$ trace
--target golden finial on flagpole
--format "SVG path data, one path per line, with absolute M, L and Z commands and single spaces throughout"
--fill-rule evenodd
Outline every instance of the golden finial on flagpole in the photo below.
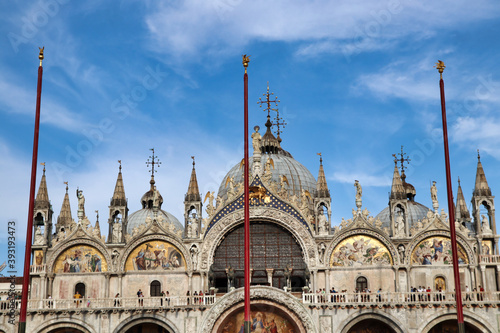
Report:
M 442 78 L 442 74 L 446 66 L 445 66 L 443 61 L 439 60 L 438 61 L 434 67 L 439 70 L 440 75 L 441 80 Z
M 247 56 L 246 54 L 242 56 L 242 62 L 245 69 L 245 73 L 247 73 L 247 68 L 250 61 L 250 56 Z
M 40 66 L 42 66 L 42 61 L 44 58 L 44 47 L 41 48 L 39 47 L 40 52 L 39 53 Z

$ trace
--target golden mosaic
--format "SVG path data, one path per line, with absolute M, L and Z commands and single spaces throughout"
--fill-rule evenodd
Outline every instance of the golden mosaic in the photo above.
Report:
M 341 266 L 345 267 L 373 265 L 391 265 L 393 261 L 389 251 L 385 245 L 384 245 L 378 240 L 372 237 L 365 235 L 354 235 L 343 240 L 337 245 L 332 253 L 330 260 L 330 266 Z
M 75 245 L 62 252 L 57 258 L 54 267 L 54 273 L 77 273 L 100 272 L 106 272 L 108 269 L 107 264 L 102 253 L 95 248 L 87 245 Z
M 127 271 L 154 270 L 171 270 L 186 269 L 186 263 L 184 258 L 178 248 L 167 242 L 163 241 L 148 241 L 136 247 L 130 254 L 127 259 L 125 269 Z
M 411 263 L 419 265 L 445 265 L 452 264 L 452 255 L 450 238 L 437 236 L 439 237 L 430 237 L 420 242 L 415 248 L 411 257 Z M 468 264 L 468 257 L 463 247 L 459 244 L 457 244 L 459 264 Z

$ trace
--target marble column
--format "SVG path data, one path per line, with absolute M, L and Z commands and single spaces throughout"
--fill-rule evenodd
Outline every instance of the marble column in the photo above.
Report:
M 272 268 L 267 268 L 266 270 L 269 286 L 272 286 L 272 281 L 274 269 Z
M 122 280 L 123 274 L 118 274 L 118 293 L 119 293 L 121 297 L 123 297 L 122 286 Z
M 105 285 L 104 289 L 105 293 L 104 298 L 108 298 L 109 297 L 110 281 L 110 273 L 104 273 L 105 277 Z
M 40 295 L 40 299 L 46 299 L 47 297 L 47 279 L 46 274 L 42 273 L 40 276 L 41 282 Z
M 331 288 L 330 287 L 330 271 L 331 270 L 327 269 L 325 271 L 325 289 L 327 293 L 329 293 Z M 339 291 L 338 289 L 337 291 Z
M 48 295 L 50 295 L 53 297 L 51 298 L 55 298 L 53 294 L 53 286 L 54 274 L 49 274 L 48 279 L 49 277 L 48 290 Z

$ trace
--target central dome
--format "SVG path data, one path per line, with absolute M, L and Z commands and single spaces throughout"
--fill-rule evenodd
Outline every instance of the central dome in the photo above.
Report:
M 262 154 L 261 160 L 262 170 L 268 159 L 272 158 L 274 165 L 274 170 L 271 166 L 272 176 L 271 181 L 280 183 L 280 176 L 285 175 L 289 183 L 288 190 L 289 196 L 294 195 L 300 196 L 302 189 L 309 191 L 313 197 L 316 193 L 316 180 L 309 170 L 303 165 L 297 161 L 288 153 L 284 152 L 285 153 L 267 154 Z M 231 169 L 224 178 L 219 188 L 218 194 L 221 198 L 226 199 L 229 187 L 226 187 L 227 177 L 231 177 L 236 185 L 243 183 L 243 175 L 244 169 L 238 164 L 231 168 Z M 250 156 L 249 170 L 252 170 L 253 162 L 253 158 Z

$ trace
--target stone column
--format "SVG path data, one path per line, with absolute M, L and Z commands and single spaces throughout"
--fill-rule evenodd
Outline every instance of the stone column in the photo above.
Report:
M 48 275 L 49 280 L 48 287 L 48 295 L 51 295 L 53 299 L 54 298 L 55 298 L 53 294 L 53 285 L 54 275 L 53 273 Z
M 45 273 L 41 273 L 40 276 L 41 281 L 40 296 L 41 299 L 46 299 L 47 297 L 47 278 Z
M 123 274 L 119 273 L 121 274 L 118 274 L 118 291 L 121 297 L 123 297 L 122 288 L 122 280 Z
M 191 296 L 193 294 L 192 285 L 192 274 L 194 273 L 190 272 L 188 274 L 188 290 Z
M 204 292 L 208 289 L 205 284 L 205 272 L 200 272 L 200 287 L 203 292 Z
M 485 271 L 486 267 L 483 265 L 480 266 L 481 274 L 482 283 L 481 285 L 486 289 L 490 287 L 491 286 L 486 286 L 486 280 Z
M 490 286 L 490 290 L 493 291 L 499 290 L 498 289 L 500 285 L 500 267 L 498 264 L 496 267 L 497 278 L 496 276 L 496 286 Z M 492 287 L 496 288 L 496 290 L 492 288 Z
M 109 297 L 110 281 L 110 273 L 104 273 L 105 277 L 105 288 L 104 286 L 105 293 L 104 298 L 108 298 Z
M 327 269 L 325 271 L 325 289 L 328 294 L 330 291 L 330 271 L 331 270 Z
M 311 270 L 311 281 L 312 291 L 315 293 L 317 290 L 316 279 L 317 281 L 317 271 L 313 270 L 312 272 Z
M 266 270 L 269 286 L 272 286 L 272 281 L 274 269 L 272 268 L 267 268 Z

